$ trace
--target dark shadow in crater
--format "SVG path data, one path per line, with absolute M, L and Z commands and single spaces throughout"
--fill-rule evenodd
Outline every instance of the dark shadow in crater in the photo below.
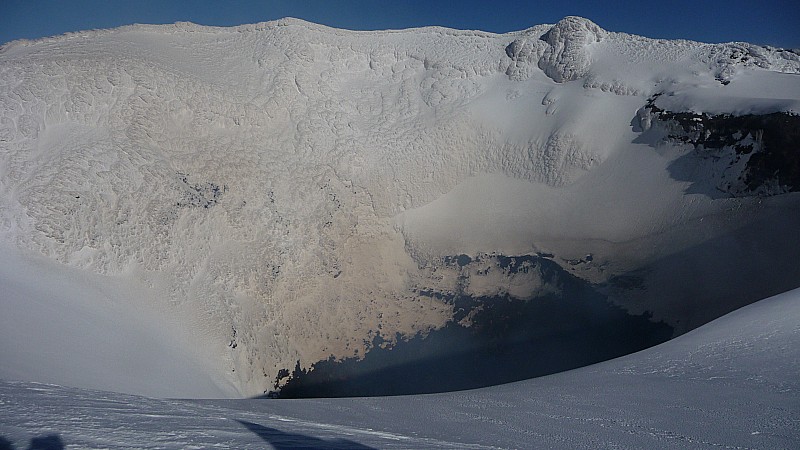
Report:
M 661 316 L 668 315 L 675 328 L 676 336 L 701 326 L 736 309 L 771 296 L 800 287 L 800 264 L 797 257 L 800 246 L 800 193 L 791 193 L 764 199 L 744 214 L 706 216 L 699 227 L 693 231 L 695 238 L 702 238 L 699 244 L 665 255 L 632 272 L 612 278 L 600 289 L 619 303 L 622 293 L 635 300 L 642 293 L 648 295 L 650 307 Z
M 390 349 L 379 348 L 383 339 L 379 336 L 373 341 L 374 346 L 361 360 L 323 361 L 316 363 L 308 372 L 296 368 L 280 393 L 280 398 L 402 395 L 453 391 L 507 383 L 568 370 L 634 352 L 668 340 L 674 332 L 669 325 L 651 322 L 648 315 L 629 315 L 623 309 L 612 304 L 589 283 L 572 275 L 554 262 L 538 256 L 514 257 L 512 267 L 508 257 L 499 256 L 499 263 L 508 273 L 518 268 L 523 260 L 535 264 L 545 282 L 557 285 L 559 293 L 524 301 L 506 296 L 480 297 L 452 294 L 444 299 L 454 305 L 456 313 L 452 322 L 442 329 L 404 341 L 400 340 Z M 457 322 L 472 313 L 472 327 L 463 327 Z M 427 292 L 431 296 L 441 297 L 446 294 Z

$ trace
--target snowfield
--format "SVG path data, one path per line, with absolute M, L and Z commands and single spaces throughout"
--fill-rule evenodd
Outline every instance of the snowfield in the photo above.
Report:
M 458 328 L 486 346 L 523 339 L 541 359 L 559 356 L 530 335 L 554 322 L 583 332 L 596 308 L 605 308 L 618 322 L 594 323 L 585 343 L 643 321 L 644 346 L 687 332 L 736 308 L 800 286 L 800 166 L 797 149 L 800 105 L 800 54 L 743 43 L 715 44 L 658 40 L 606 31 L 585 18 L 568 17 L 557 23 L 501 35 L 439 28 L 351 33 L 293 19 L 229 28 L 204 27 L 188 23 L 89 31 L 32 41 L 16 41 L 0 47 L 0 282 L 0 377 L 161 397 L 248 397 L 280 389 L 322 361 L 357 361 L 408 342 L 429 342 Z M 593 415 L 570 401 L 571 385 L 551 407 L 553 417 L 573 417 L 565 408 L 578 408 L 581 425 L 592 431 Z M 634 441 L 660 425 L 622 413 L 618 422 L 598 422 L 618 430 L 632 420 Z M 14 401 L 39 401 L 29 384 L 6 384 Z M 504 319 L 524 314 L 533 318 L 522 330 L 496 331 Z M 667 379 L 638 374 L 635 382 L 656 383 L 665 403 Z M 681 409 L 681 418 L 696 414 L 721 426 L 727 416 Z M 675 424 L 680 436 L 714 440 L 686 424 Z M 155 408 L 207 408 L 202 403 L 154 402 Z M 544 304 L 570 312 L 551 318 L 531 310 Z M 240 425 L 224 419 L 230 433 L 259 440 Z M 627 375 L 616 374 L 606 380 L 619 396 Z M 243 403 L 241 407 L 288 408 L 296 403 Z M 567 375 L 534 382 L 537 390 L 570 379 Z M 89 401 L 88 392 L 39 387 Z M 529 422 L 498 413 L 509 430 Z M 467 407 L 465 421 L 481 420 L 478 403 Z M 788 405 L 797 395 L 758 397 Z M 510 388 L 499 388 L 490 395 L 513 400 Z M 599 352 L 563 369 L 597 361 Z M 371 399 L 329 404 L 370 406 Z M 154 420 L 153 426 L 179 429 L 168 421 Z M 622 348 L 608 347 L 601 354 L 616 357 Z M 378 405 L 422 400 L 373 400 Z M 430 432 L 445 440 L 447 426 Z M 679 377 L 691 393 L 695 382 Z M 139 401 L 121 400 L 124 411 Z M 537 409 L 523 402 L 510 408 Z M 792 412 L 774 414 L 790 421 Z M 241 418 L 260 425 L 255 415 Z
M 33 442 L 46 442 L 81 448 L 263 448 L 267 445 L 276 448 L 659 448 L 795 448 L 800 440 L 800 325 L 800 289 L 749 305 L 673 340 L 632 355 L 572 371 L 516 383 L 470 391 L 430 395 L 364 398 L 304 400 L 164 400 L 26 382 L 0 381 L 0 440 L 20 449 Z

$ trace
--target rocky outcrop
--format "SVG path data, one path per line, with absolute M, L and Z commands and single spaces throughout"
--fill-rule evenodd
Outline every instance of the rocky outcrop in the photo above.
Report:
M 717 191 L 736 197 L 754 195 L 767 196 L 800 191 L 800 116 L 785 112 L 740 115 L 695 113 L 666 111 L 655 105 L 655 95 L 639 113 L 640 124 L 645 132 L 655 127 L 666 133 L 661 140 L 692 145 L 693 151 L 673 165 L 675 178 L 701 183 L 714 179 Z M 693 172 L 707 176 L 704 180 L 691 176 L 685 168 L 691 158 L 691 165 L 701 168 Z

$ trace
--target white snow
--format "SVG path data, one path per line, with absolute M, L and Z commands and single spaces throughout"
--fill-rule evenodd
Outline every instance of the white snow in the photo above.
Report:
M 728 447 L 733 448 L 793 448 L 800 440 L 800 377 L 800 289 L 752 304 L 669 342 L 626 357 L 556 375 L 490 388 L 445 394 L 398 397 L 306 400 L 163 400 L 25 382 L 0 381 L 0 437 L 20 449 L 34 438 L 81 448 L 263 448 L 267 445 L 276 448 L 674 448 Z
M 786 111 L 800 115 L 800 93 L 796 88 L 800 78 L 800 73 L 776 73 L 766 83 L 757 71 L 740 72 L 732 77 L 729 85 L 711 84 L 688 86 L 655 100 L 656 106 L 671 111 L 690 111 L 698 113 L 744 115 L 749 114 L 765 114 Z M 757 97 L 751 97 L 757 92 Z
M 164 311 L 157 298 L 147 298 L 160 294 L 156 289 L 149 289 L 119 277 L 106 277 L 63 266 L 41 257 L 22 256 L 17 250 L 4 246 L 0 255 L 0 285 L 3 291 L 0 305 L 0 378 L 8 380 L 20 379 L 160 397 L 238 397 L 235 387 L 225 384 L 220 368 L 208 354 L 202 354 L 204 346 L 188 341 L 187 324 Z
M 418 288 L 449 282 L 449 275 L 431 276 L 422 259 L 478 251 L 520 254 L 542 250 L 561 262 L 592 252 L 596 262 L 571 271 L 595 284 L 640 270 L 649 274 L 636 298 L 616 299 L 633 313 L 651 310 L 682 332 L 740 305 L 796 285 L 797 197 L 728 199 L 687 192 L 692 182 L 674 164 L 689 148 L 645 140 L 637 129 L 637 111 L 657 92 L 662 106 L 718 113 L 798 111 L 800 61 L 795 53 L 738 43 L 712 45 L 686 41 L 661 41 L 605 31 L 586 19 L 572 18 L 507 35 L 433 28 L 385 32 L 347 32 L 292 19 L 230 28 L 204 27 L 186 23 L 164 26 L 132 26 L 8 44 L 0 48 L 0 242 L 20 253 L 5 257 L 4 278 L 12 288 L 0 293 L 5 321 L 17 324 L 3 330 L 3 376 L 111 390 L 110 377 L 128 377 L 116 390 L 168 396 L 175 380 L 190 379 L 184 395 L 256 395 L 272 389 L 278 369 L 364 354 L 376 329 L 386 336 L 412 337 L 444 326 L 452 318 L 452 304 L 418 294 Z M 106 366 L 84 347 L 87 340 L 109 335 L 97 352 L 114 361 L 137 360 L 142 372 Z M 8 268 L 44 257 L 55 284 L 36 286 L 34 275 Z M 676 266 L 715 283 L 676 283 L 669 277 Z M 49 351 L 57 332 L 66 337 L 57 345 L 75 358 L 31 358 Z M 87 334 L 72 325 L 87 307 L 99 315 Z M 137 376 L 165 364 L 162 388 Z M 54 332 L 38 337 L 32 330 L 48 319 Z M 126 287 L 122 294 L 102 288 L 106 282 Z M 173 363 L 179 353 L 189 359 L 188 365 Z M 83 365 L 96 369 L 87 379 Z M 119 323 L 123 314 L 137 323 Z M 755 269 L 740 262 L 758 260 Z

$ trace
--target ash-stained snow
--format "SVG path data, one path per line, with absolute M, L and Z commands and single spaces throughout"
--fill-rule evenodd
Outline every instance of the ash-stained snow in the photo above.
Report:
M 0 51 L 0 228 L 3 244 L 155 292 L 140 301 L 144 309 L 165 310 L 165 317 L 179 317 L 188 342 L 213 361 L 214 373 L 245 396 L 271 390 L 280 371 L 322 360 L 363 356 L 378 331 L 390 341 L 424 335 L 452 321 L 453 304 L 418 293 L 425 289 L 457 289 L 458 274 L 427 263 L 449 255 L 487 253 L 514 255 L 545 253 L 574 274 L 611 292 L 610 299 L 637 314 L 647 311 L 683 332 L 744 304 L 797 286 L 798 196 L 719 198 L 688 191 L 692 181 L 671 175 L 672 162 L 693 149 L 640 133 L 637 113 L 655 93 L 672 107 L 718 113 L 797 112 L 800 62 L 792 51 L 744 45 L 655 40 L 606 31 L 586 19 L 572 18 L 505 35 L 433 28 L 385 32 L 348 32 L 290 19 L 231 28 L 204 27 L 185 23 L 163 26 L 131 26 L 7 44 Z M 510 281 L 486 279 L 469 284 L 491 293 Z M 641 289 L 621 289 L 620 277 L 636 278 Z M 690 272 L 690 283 L 672 280 L 674 270 Z M 595 257 L 589 264 L 570 265 L 589 253 Z

